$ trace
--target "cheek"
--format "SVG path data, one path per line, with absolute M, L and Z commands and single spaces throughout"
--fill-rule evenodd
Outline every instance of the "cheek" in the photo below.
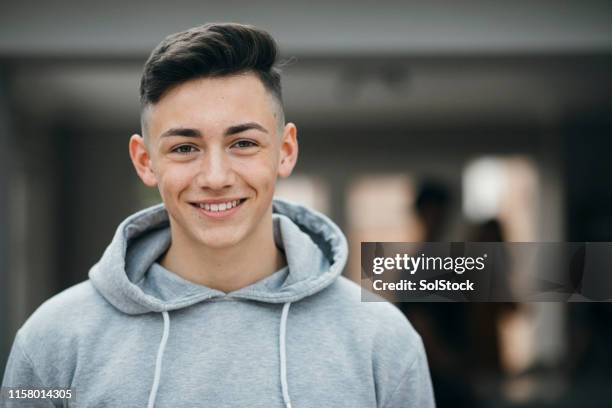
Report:
M 158 176 L 158 184 L 161 196 L 165 199 L 176 195 L 189 187 L 192 176 L 188 166 L 178 166 L 176 167 L 169 167 L 165 168 L 160 172 L 162 176 Z
M 276 179 L 277 167 L 273 157 L 267 156 L 260 159 L 251 161 L 247 160 L 236 164 L 236 171 L 240 174 L 242 179 L 249 185 L 264 195 L 273 193 L 275 183 Z

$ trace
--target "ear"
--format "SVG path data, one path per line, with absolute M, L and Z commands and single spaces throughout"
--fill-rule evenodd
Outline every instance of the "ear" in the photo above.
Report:
M 145 185 L 151 187 L 155 187 L 157 184 L 157 179 L 152 167 L 151 159 L 144 141 L 143 137 L 137 134 L 131 136 L 129 143 L 129 153 L 132 162 L 138 175 Z
M 292 172 L 297 162 L 298 154 L 297 129 L 294 123 L 287 123 L 284 128 L 281 142 L 278 172 L 278 176 L 282 178 L 288 177 Z

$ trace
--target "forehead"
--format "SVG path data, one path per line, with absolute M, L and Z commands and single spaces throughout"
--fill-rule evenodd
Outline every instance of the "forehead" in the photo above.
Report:
M 217 126 L 230 126 L 238 122 L 256 121 L 267 127 L 272 128 L 275 124 L 277 114 L 272 97 L 255 73 L 244 73 L 230 76 L 199 78 L 179 84 L 167 91 L 157 103 L 148 107 L 144 113 L 146 117 L 150 134 L 157 135 L 168 128 L 178 126 L 200 128 L 213 128 Z

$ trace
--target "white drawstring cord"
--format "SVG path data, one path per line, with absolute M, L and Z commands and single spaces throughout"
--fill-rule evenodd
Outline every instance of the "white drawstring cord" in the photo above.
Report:
M 288 391 L 287 377 L 286 356 L 286 326 L 288 313 L 291 302 L 286 302 L 283 306 L 280 324 L 280 345 L 279 349 L 280 353 L 280 366 L 281 384 L 283 399 L 286 408 L 292 408 Z
M 280 324 L 280 364 L 281 384 L 283 399 L 286 408 L 292 408 L 288 391 L 286 359 L 286 325 L 289 308 L 291 303 L 288 302 L 283 305 Z M 163 310 L 162 314 L 164 321 L 164 328 L 162 338 L 158 350 L 155 369 L 154 382 L 149 397 L 147 408 L 154 408 L 155 402 L 160 380 L 163 356 L 168 338 L 170 326 L 169 313 Z
M 167 311 L 163 311 L 162 314 L 164 322 L 164 326 L 163 335 L 159 347 L 157 355 L 153 385 L 150 392 L 147 408 L 153 408 L 155 404 L 155 401 L 159 385 L 161 373 L 163 355 L 165 350 L 166 345 L 169 333 L 170 323 L 169 316 Z

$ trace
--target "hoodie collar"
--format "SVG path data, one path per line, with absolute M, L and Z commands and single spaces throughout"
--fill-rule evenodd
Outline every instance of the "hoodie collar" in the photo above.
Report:
M 346 264 L 348 253 L 348 248 L 345 237 L 336 225 L 325 216 L 317 212 L 287 201 L 275 199 L 273 205 L 274 238 L 278 247 L 285 252 L 288 266 L 253 284 L 230 293 L 226 293 L 187 281 L 162 267 L 156 261 L 167 249 L 171 241 L 168 215 L 162 203 L 141 211 L 129 217 L 120 224 L 111 243 L 107 248 L 99 262 L 90 269 L 89 276 L 94 286 L 108 302 L 126 314 L 136 314 L 174 310 L 213 298 L 239 298 L 271 303 L 294 302 L 318 292 L 331 284 L 340 275 Z

